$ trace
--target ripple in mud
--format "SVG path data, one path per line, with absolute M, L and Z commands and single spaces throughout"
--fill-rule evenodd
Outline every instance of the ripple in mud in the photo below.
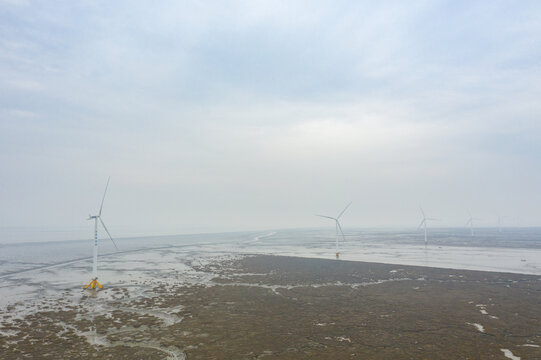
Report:
M 73 358 L 148 359 L 341 359 L 345 358 L 396 359 L 422 358 L 439 359 L 457 358 L 502 357 L 502 348 L 521 358 L 540 358 L 541 335 L 538 331 L 541 317 L 538 301 L 541 285 L 539 278 L 522 275 L 436 269 L 378 264 L 265 256 L 193 262 L 189 281 L 184 281 L 181 274 L 173 279 L 160 277 L 172 275 L 158 273 L 144 284 L 109 289 L 95 296 L 83 296 L 75 303 L 66 298 L 57 302 L 45 300 L 30 312 L 20 316 L 6 312 L 0 313 L 0 359 L 38 358 L 43 359 Z M 471 324 L 483 324 L 484 334 Z M 479 309 L 499 315 L 492 318 Z

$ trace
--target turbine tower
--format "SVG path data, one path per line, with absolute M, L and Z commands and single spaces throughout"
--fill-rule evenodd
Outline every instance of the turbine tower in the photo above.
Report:
M 472 217 L 472 215 L 470 211 L 469 213 L 470 217 L 467 222 L 466 224 L 466 228 L 469 225 L 472 238 L 475 234 L 474 233 L 474 220 L 478 221 L 479 220 L 481 219 Z
M 98 265 L 98 219 L 101 224 L 112 242 L 117 250 L 118 249 L 106 226 L 101 217 L 102 210 L 105 197 L 109 183 L 110 178 L 109 176 L 106 186 L 100 207 L 98 214 L 93 216 L 89 215 L 88 220 L 94 220 L 94 238 L 93 261 L 93 269 L 92 280 L 82 288 L 86 289 L 93 290 L 99 287 L 100 289 L 104 287 L 97 281 L 98 277 L 97 269 Z
M 353 202 L 350 202 L 342 211 L 336 218 L 330 216 L 314 214 L 317 216 L 326 218 L 331 219 L 335 221 L 335 228 L 336 234 L 335 238 L 336 254 L 336 259 L 340 258 L 339 257 L 339 247 L 338 243 L 339 239 L 339 232 L 340 232 L 344 242 L 345 240 L 345 236 L 343 232 L 340 224 L 339 219 L 344 213 L 351 204 Z
M 440 219 L 431 218 L 427 218 L 421 206 L 420 205 L 420 209 L 422 216 L 422 220 L 417 229 L 418 231 L 424 224 L 424 234 L 425 248 L 427 245 L 427 220 L 430 221 L 437 221 Z

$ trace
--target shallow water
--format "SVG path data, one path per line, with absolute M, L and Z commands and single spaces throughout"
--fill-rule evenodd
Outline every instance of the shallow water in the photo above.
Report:
M 206 264 L 212 259 L 222 256 L 230 257 L 239 254 L 268 254 L 331 259 L 335 257 L 335 237 L 333 231 L 317 229 L 167 236 L 117 239 L 118 253 L 109 240 L 100 240 L 99 279 L 109 285 L 126 286 L 145 283 L 170 272 L 172 281 L 194 284 L 204 284 L 210 281 L 208 273 L 198 273 L 193 266 Z M 380 230 L 347 230 L 346 241 L 340 241 L 340 259 L 348 260 L 462 269 L 509 272 L 541 275 L 541 228 L 507 229 L 500 233 L 495 229 L 478 229 L 476 237 L 471 237 L 466 229 L 433 229 L 429 234 L 429 244 L 425 247 L 423 233 L 414 231 Z M 0 306 L 28 299 L 38 299 L 54 292 L 69 291 L 76 293 L 91 277 L 92 240 L 0 245 Z

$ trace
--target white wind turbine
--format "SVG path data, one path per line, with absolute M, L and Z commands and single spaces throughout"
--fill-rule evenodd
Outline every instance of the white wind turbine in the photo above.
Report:
M 339 219 L 344 213 L 351 204 L 353 202 L 350 202 L 336 218 L 329 216 L 314 214 L 317 216 L 326 218 L 331 219 L 335 221 L 336 235 L 335 239 L 336 253 L 336 257 L 338 260 L 339 256 L 339 247 L 338 243 L 339 239 L 339 231 L 341 234 L 344 242 L 345 240 L 345 236 L 343 232 L 340 224 Z
M 509 217 L 507 216 L 501 216 L 501 214 L 498 214 L 498 230 L 501 234 L 502 230 L 502 220 L 506 219 L 507 218 Z
M 420 205 L 420 209 L 422 216 L 422 220 L 417 229 L 418 231 L 424 224 L 424 236 L 425 246 L 427 246 L 427 220 L 430 221 L 437 221 L 440 219 L 431 218 L 427 218 L 421 206 Z
M 93 216 L 89 215 L 88 220 L 94 220 L 94 238 L 93 261 L 93 277 L 89 284 L 88 284 L 83 288 L 92 290 L 99 286 L 100 290 L 103 286 L 97 281 L 98 277 L 97 269 L 98 265 L 98 219 L 101 224 L 117 250 L 118 248 L 115 243 L 103 221 L 101 217 L 102 209 L 110 178 L 109 176 L 102 200 L 98 214 Z
M 474 220 L 477 221 L 481 220 L 478 218 L 474 218 L 471 213 L 470 211 L 469 213 L 470 217 L 467 222 L 466 224 L 466 228 L 469 225 L 472 238 L 474 235 Z

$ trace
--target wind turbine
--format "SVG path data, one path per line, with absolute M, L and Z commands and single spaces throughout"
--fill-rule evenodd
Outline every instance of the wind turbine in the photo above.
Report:
M 422 216 L 422 220 L 417 229 L 418 231 L 424 224 L 424 234 L 425 248 L 427 245 L 427 220 L 430 221 L 437 221 L 440 219 L 431 218 L 427 218 L 421 206 L 420 205 L 420 209 Z
M 509 217 L 507 216 L 501 216 L 499 213 L 498 216 L 498 230 L 501 234 L 502 230 L 502 220 L 506 219 L 507 218 Z
M 314 214 L 317 216 L 326 218 L 334 220 L 335 222 L 336 238 L 335 236 L 336 255 L 336 259 L 340 258 L 339 257 L 339 249 L 338 245 L 339 235 L 339 230 L 342 236 L 344 242 L 345 240 L 345 236 L 343 232 L 340 224 L 339 219 L 344 213 L 351 204 L 353 202 L 350 202 L 342 211 L 336 218 L 330 216 Z
M 92 280 L 82 288 L 92 290 L 96 289 L 96 287 L 103 288 L 103 286 L 97 281 L 98 277 L 97 271 L 98 261 L 98 219 L 101 224 L 117 250 L 118 248 L 115 243 L 108 230 L 101 217 L 102 210 L 105 197 L 109 183 L 110 178 L 109 176 L 102 200 L 98 214 L 93 216 L 89 215 L 88 220 L 94 220 L 94 238 L 93 261 L 93 276 Z
M 473 238 L 474 234 L 474 220 L 476 220 L 477 221 L 481 219 L 472 217 L 472 215 L 470 211 L 469 213 L 470 217 L 467 222 L 466 224 L 466 228 L 469 224 L 470 228 L 471 235 Z

